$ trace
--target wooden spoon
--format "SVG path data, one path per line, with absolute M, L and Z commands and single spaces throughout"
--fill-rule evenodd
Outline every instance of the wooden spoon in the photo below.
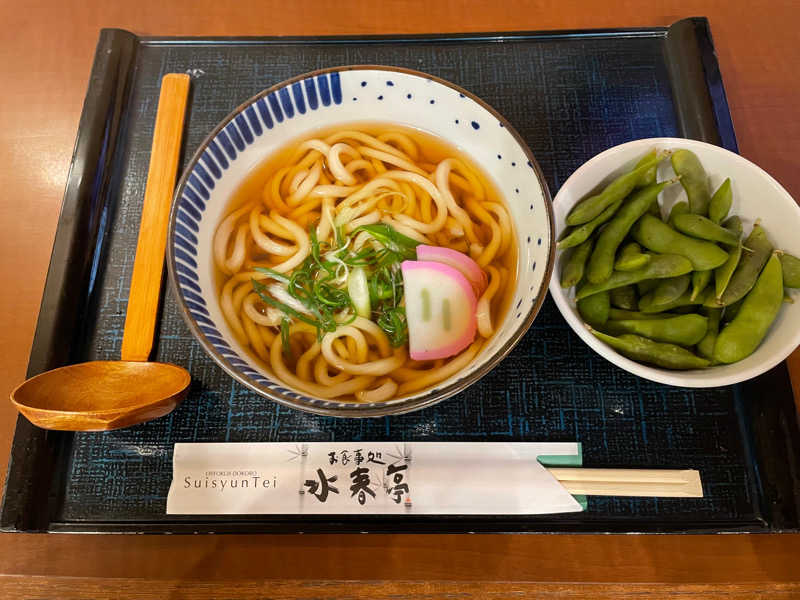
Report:
M 48 429 L 83 431 L 118 429 L 163 416 L 171 412 L 186 395 L 191 378 L 188 371 L 175 365 L 147 361 L 152 348 L 161 284 L 170 207 L 176 176 L 190 80 L 187 74 L 167 74 L 162 81 L 150 161 L 122 344 L 120 361 L 95 361 L 66 366 L 42 373 L 27 380 L 11 392 L 11 401 L 21 413 L 37 426 Z

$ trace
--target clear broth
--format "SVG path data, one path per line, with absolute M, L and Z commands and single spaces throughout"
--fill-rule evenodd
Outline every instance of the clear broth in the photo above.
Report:
M 323 139 L 339 131 L 346 130 L 358 130 L 372 135 L 376 135 L 390 131 L 398 131 L 410 137 L 417 145 L 420 151 L 418 162 L 427 162 L 436 164 L 447 158 L 457 158 L 470 167 L 475 173 L 486 191 L 487 199 L 508 206 L 492 180 L 466 153 L 436 136 L 417 129 L 385 123 L 352 123 L 318 130 L 312 133 L 305 134 L 286 143 L 278 150 L 266 158 L 250 172 L 234 193 L 223 214 L 223 218 L 239 207 L 251 201 L 260 199 L 265 185 L 274 173 L 288 161 L 299 144 L 306 140 L 316 138 Z M 501 301 L 493 305 L 492 322 L 495 326 L 495 335 L 507 315 L 514 294 L 515 286 L 507 284 L 506 289 L 497 290 L 501 297 Z M 515 226 L 512 219 L 512 242 L 504 256 L 492 262 L 505 267 L 509 274 L 509 281 L 517 281 L 518 248 Z M 226 276 L 215 267 L 214 271 L 217 294 L 219 294 L 225 281 Z M 249 357 L 267 371 L 271 373 L 271 368 L 253 352 L 248 347 L 247 352 Z

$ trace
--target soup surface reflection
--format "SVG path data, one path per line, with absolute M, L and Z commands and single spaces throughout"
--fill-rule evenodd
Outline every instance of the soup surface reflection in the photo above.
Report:
M 417 393 L 457 373 L 472 361 L 503 320 L 515 286 L 517 257 L 516 238 L 508 210 L 488 177 L 467 156 L 430 134 L 391 125 L 358 124 L 320 132 L 314 137 L 295 140 L 257 166 L 235 193 L 214 236 L 213 250 L 220 305 L 233 334 L 263 369 L 290 387 L 315 397 L 355 402 L 378 402 Z

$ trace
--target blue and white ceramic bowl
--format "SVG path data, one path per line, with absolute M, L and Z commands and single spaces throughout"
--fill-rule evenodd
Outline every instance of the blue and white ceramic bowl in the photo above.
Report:
M 426 407 L 457 393 L 482 377 L 512 349 L 532 323 L 544 299 L 554 260 L 554 226 L 549 192 L 533 156 L 519 135 L 501 115 L 477 98 L 450 83 L 422 73 L 399 68 L 378 66 L 349 66 L 305 74 L 268 89 L 238 107 L 215 128 L 198 149 L 178 184 L 171 215 L 168 248 L 170 281 L 188 325 L 206 352 L 232 377 L 267 398 L 293 408 L 326 415 L 360 417 L 402 413 Z M 213 272 L 212 237 L 233 194 L 251 170 L 288 142 L 343 124 L 367 122 L 393 123 L 426 131 L 461 149 L 491 177 L 508 204 L 515 226 L 519 250 L 517 288 L 505 320 L 474 361 L 463 371 L 429 389 L 407 397 L 375 404 L 347 403 L 310 397 L 279 382 L 236 341 L 220 310 Z

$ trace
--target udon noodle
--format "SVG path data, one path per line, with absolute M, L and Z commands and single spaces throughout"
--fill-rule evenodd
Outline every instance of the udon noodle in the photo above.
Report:
M 264 368 L 288 386 L 320 398 L 360 402 L 378 402 L 419 392 L 457 373 L 473 360 L 503 318 L 516 274 L 516 242 L 508 209 L 485 177 L 466 158 L 429 135 L 390 126 L 361 126 L 342 129 L 291 144 L 256 170 L 240 188 L 215 233 L 212 256 L 218 273 L 220 307 L 235 337 Z M 471 258 L 485 272 L 485 284 L 476 295 L 475 334 L 466 347 L 454 356 L 427 360 L 410 359 L 400 260 L 416 244 L 453 249 Z M 370 293 L 360 301 L 355 297 L 365 289 Z

